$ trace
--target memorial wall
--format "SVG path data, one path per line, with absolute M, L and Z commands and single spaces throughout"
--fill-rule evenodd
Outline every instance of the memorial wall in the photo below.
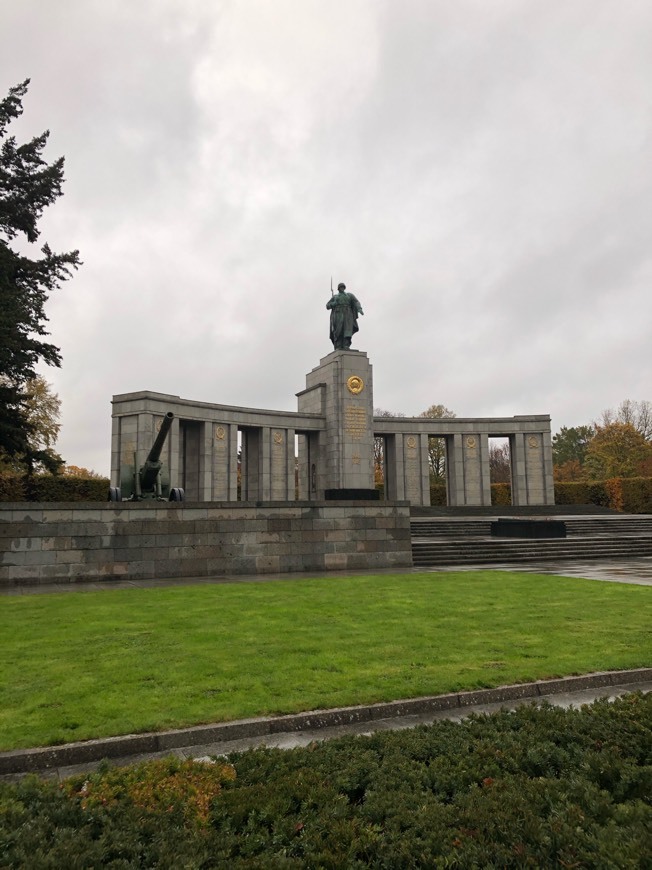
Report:
M 501 437 L 509 439 L 512 471 L 512 500 L 515 505 L 554 504 L 550 415 L 474 418 L 373 417 L 373 371 L 366 353 L 348 348 L 331 351 L 306 377 L 305 388 L 297 394 L 297 412 L 277 411 L 199 402 L 172 395 L 146 391 L 113 396 L 111 484 L 119 486 L 122 465 L 143 461 L 167 412 L 173 412 L 174 420 L 162 455 L 170 474 L 170 486 L 184 488 L 186 501 L 321 501 L 328 498 L 374 497 L 374 438 L 383 438 L 385 491 L 388 499 L 409 501 L 413 505 L 430 505 L 428 437 L 445 439 L 448 505 L 490 506 L 491 500 L 489 465 L 489 437 Z

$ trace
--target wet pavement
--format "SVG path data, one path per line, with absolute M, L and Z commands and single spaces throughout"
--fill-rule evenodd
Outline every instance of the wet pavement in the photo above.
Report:
M 499 563 L 457 566 L 442 566 L 418 569 L 427 572 L 492 570 L 544 574 L 648 586 L 652 586 L 652 557 L 640 557 L 640 558 L 588 561 L 574 560 L 533 562 L 514 564 L 503 564 Z
M 0 595 L 22 595 L 143 588 L 164 588 L 172 586 L 272 582 L 281 580 L 298 581 L 309 579 L 334 579 L 355 576 L 393 574 L 414 574 L 494 570 L 554 575 L 640 585 L 652 585 L 652 557 L 604 559 L 592 561 L 580 560 L 538 561 L 504 564 L 498 563 L 409 568 L 396 568 L 352 571 L 304 572 L 272 574 L 240 575 L 236 574 L 205 577 L 188 577 L 164 579 L 120 580 L 115 579 L 46 584 L 17 584 L 0 587 Z

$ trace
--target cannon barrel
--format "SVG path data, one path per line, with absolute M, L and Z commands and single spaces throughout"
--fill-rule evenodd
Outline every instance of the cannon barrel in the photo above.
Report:
M 172 424 L 175 415 L 171 412 L 167 412 L 164 417 L 158 434 L 150 450 L 145 463 L 155 463 L 159 461 L 161 452 L 165 441 Z

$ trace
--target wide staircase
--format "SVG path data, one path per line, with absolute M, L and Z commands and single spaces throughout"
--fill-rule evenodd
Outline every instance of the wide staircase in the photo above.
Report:
M 556 510 L 534 511 L 530 508 L 527 516 L 543 520 L 545 516 L 566 522 L 567 538 L 522 539 L 491 536 L 491 524 L 498 516 L 525 517 L 525 511 L 491 510 L 490 515 L 470 514 L 429 515 L 411 516 L 411 526 L 413 562 L 416 567 L 475 564 L 506 564 L 545 561 L 583 560 L 589 561 L 652 556 L 652 515 L 627 515 L 605 512 L 592 516 L 575 512 L 573 516 L 564 515 L 558 506 Z

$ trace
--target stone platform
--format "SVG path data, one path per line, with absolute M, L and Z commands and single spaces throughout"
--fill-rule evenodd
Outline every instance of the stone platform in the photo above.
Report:
M 7 503 L 0 505 L 0 585 L 175 577 L 389 568 L 404 569 L 412 566 L 408 502 L 309 502 L 285 503 L 159 503 L 155 502 L 91 504 L 75 503 Z

